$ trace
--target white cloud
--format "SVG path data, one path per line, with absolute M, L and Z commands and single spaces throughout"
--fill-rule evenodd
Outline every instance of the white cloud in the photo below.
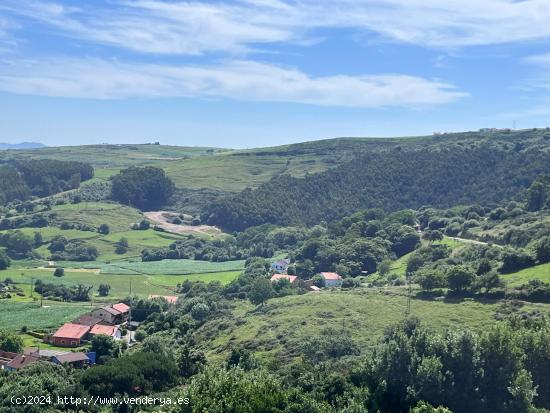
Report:
M 77 38 L 147 53 L 178 54 L 198 54 L 217 51 L 243 54 L 259 44 L 283 42 L 296 42 L 307 45 L 307 39 L 318 39 L 317 29 L 342 28 L 375 33 L 387 39 L 432 47 L 453 47 L 527 41 L 550 38 L 550 8 L 547 0 L 336 0 L 329 1 L 311 0 L 236 0 L 223 2 L 147 0 L 119 0 L 110 4 L 108 8 L 99 6 L 76 8 L 48 2 L 3 0 L 0 10 L 34 19 L 53 26 L 62 33 Z
M 97 59 L 75 60 L 52 59 L 47 61 L 3 62 L 0 66 L 0 90 L 12 93 L 67 97 L 109 99 L 140 97 L 183 97 L 226 98 L 251 101 L 290 102 L 328 106 L 359 107 L 379 107 L 390 106 L 413 107 L 446 103 L 467 96 L 450 85 L 442 82 L 411 76 L 401 75 L 312 77 L 298 70 L 248 61 L 235 61 L 209 66 L 175 66 L 144 64 L 131 64 Z

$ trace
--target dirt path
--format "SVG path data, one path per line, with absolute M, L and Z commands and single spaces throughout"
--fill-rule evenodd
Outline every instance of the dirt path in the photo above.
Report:
M 198 233 L 208 235 L 216 235 L 221 233 L 220 229 L 214 226 L 204 225 L 193 226 L 189 225 L 180 225 L 171 223 L 170 220 L 178 215 L 168 211 L 151 211 L 143 213 L 147 218 L 156 225 L 168 232 L 179 234 Z

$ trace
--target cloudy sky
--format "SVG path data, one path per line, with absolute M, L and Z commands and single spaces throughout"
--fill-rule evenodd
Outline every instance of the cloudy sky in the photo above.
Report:
M 550 125 L 550 6 L 547 0 L 270 0 L 198 1 L 146 0 L 42 1 L 0 0 L 0 141 L 37 140 L 50 145 L 110 142 L 146 142 L 158 140 L 166 144 L 235 147 L 254 147 L 341 136 L 393 136 L 430 134 L 435 131 L 456 131 L 490 127 L 532 127 Z

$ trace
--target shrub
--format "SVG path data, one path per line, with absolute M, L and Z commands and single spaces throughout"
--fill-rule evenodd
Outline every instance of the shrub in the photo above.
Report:
M 63 277 L 65 275 L 64 272 L 64 268 L 60 267 L 57 267 L 55 270 L 53 275 L 57 277 Z

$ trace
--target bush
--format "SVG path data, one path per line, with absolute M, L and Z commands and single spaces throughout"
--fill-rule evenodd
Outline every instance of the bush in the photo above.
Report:
M 64 272 L 64 268 L 60 267 L 57 267 L 55 270 L 53 275 L 57 277 L 63 277 L 65 275 Z
M 475 274 L 468 268 L 464 266 L 460 265 L 456 265 L 449 269 L 447 273 L 447 283 L 449 288 L 454 291 L 463 291 L 469 288 L 472 284 L 475 279 Z
M 538 241 L 535 248 L 535 252 L 537 260 L 541 263 L 545 263 L 550 262 L 550 236 L 545 236 L 547 237 L 544 237 Z
M 11 260 L 3 249 L 0 249 L 0 270 L 4 270 L 8 268 L 11 264 Z
M 107 224 L 104 223 L 99 226 L 98 231 L 99 233 L 104 234 L 106 235 L 110 233 L 110 228 L 108 224 Z

